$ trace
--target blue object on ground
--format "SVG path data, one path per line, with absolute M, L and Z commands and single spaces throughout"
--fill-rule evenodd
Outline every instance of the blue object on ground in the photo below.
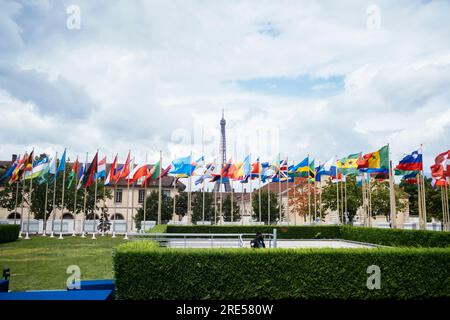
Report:
M 8 292 L 9 288 L 9 280 L 0 280 L 0 292 Z
M 115 285 L 114 280 L 110 279 L 103 279 L 101 280 L 84 280 L 80 281 L 80 288 L 78 289 L 74 288 L 72 289 L 68 287 L 67 290 L 115 290 Z
M 66 290 L 62 291 L 40 291 L 18 292 L 4 292 L 0 293 L 0 300 L 110 300 L 114 299 L 114 292 L 111 290 Z

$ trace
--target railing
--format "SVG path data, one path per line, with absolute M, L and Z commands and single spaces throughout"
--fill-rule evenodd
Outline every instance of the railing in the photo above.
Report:
M 229 247 L 240 248 L 245 247 L 245 243 L 255 238 L 255 234 L 245 233 L 133 233 L 129 235 L 129 239 L 133 241 L 148 240 L 158 241 L 161 247 L 190 248 L 231 248 Z M 273 234 L 262 234 L 267 241 L 268 239 L 268 248 L 276 247 L 276 236 Z

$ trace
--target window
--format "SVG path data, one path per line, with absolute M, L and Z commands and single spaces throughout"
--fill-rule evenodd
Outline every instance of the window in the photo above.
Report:
M 122 189 L 117 189 L 116 191 L 115 198 L 115 202 L 118 203 L 122 203 Z
M 140 188 L 138 195 L 138 203 L 141 204 L 144 202 L 145 196 L 145 190 L 141 189 Z

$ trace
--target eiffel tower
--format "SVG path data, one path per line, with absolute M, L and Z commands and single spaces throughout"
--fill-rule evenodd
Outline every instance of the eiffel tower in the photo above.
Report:
M 221 133 L 220 150 L 222 160 L 221 163 L 221 168 L 222 168 L 226 165 L 227 161 L 226 152 L 226 130 L 225 132 L 226 121 L 224 118 L 224 111 L 222 108 L 222 118 L 220 122 L 221 129 Z M 221 183 L 225 186 L 224 187 L 225 192 L 230 192 L 231 188 L 230 183 L 228 178 L 223 178 Z M 215 185 L 215 189 L 216 191 L 220 191 L 220 180 L 218 180 Z

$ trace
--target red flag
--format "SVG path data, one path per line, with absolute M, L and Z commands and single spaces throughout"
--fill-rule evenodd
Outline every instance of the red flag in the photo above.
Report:
M 107 177 L 105 183 L 105 185 L 108 185 L 115 180 L 116 171 L 117 155 L 118 157 L 117 153 L 116 155 L 111 166 Z
M 85 188 L 87 188 L 91 186 L 94 182 L 96 171 L 97 173 L 98 159 L 98 151 L 95 156 L 88 169 L 87 174 L 84 178 L 84 182 Z
M 147 165 L 148 164 L 144 163 L 137 166 L 133 169 L 129 175 L 128 179 L 130 183 L 134 183 L 134 182 L 142 177 L 146 177 L 149 174 Z
M 120 180 L 121 178 L 125 178 L 129 175 L 130 169 L 130 150 L 124 165 L 119 170 L 115 176 L 115 184 L 117 184 Z

